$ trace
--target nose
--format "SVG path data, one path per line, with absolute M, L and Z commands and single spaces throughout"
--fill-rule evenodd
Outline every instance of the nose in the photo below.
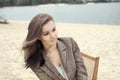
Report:
M 50 36 L 51 38 L 55 38 L 55 33 L 52 32 Z

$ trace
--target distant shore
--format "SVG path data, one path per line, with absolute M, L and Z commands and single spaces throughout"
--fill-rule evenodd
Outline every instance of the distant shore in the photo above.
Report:
M 98 80 L 120 80 L 120 62 L 119 64 L 120 58 L 120 25 L 116 26 L 112 25 L 103 25 L 85 24 L 79 24 L 61 23 L 56 23 L 57 28 L 59 37 L 72 37 L 78 44 L 80 48 L 81 52 L 83 52 L 93 56 L 99 56 L 100 58 L 99 70 L 98 75 Z M 26 70 L 24 67 L 24 62 L 23 55 L 21 52 L 21 47 L 24 40 L 26 36 L 27 32 L 27 27 L 29 23 L 29 21 L 10 21 L 9 24 L 0 24 L 0 65 L 0 80 L 39 80 L 33 72 L 29 69 Z

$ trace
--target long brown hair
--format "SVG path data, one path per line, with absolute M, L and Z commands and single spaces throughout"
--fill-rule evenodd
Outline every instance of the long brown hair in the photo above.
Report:
M 45 61 L 42 54 L 43 46 L 40 40 L 39 39 L 41 31 L 43 25 L 47 23 L 47 22 L 51 20 L 54 21 L 52 17 L 50 15 L 43 13 L 39 13 L 41 14 L 36 15 L 31 21 L 28 27 L 28 33 L 23 45 L 22 49 L 24 52 L 25 58 L 26 68 L 31 67 L 33 67 L 37 65 L 38 63 L 40 67 L 41 66 L 45 63 Z

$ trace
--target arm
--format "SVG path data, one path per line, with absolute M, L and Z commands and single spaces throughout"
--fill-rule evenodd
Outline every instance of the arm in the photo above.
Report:
M 88 77 L 87 72 L 85 66 L 83 62 L 82 56 L 81 56 L 79 48 L 76 42 L 72 39 L 71 42 L 72 40 L 72 46 L 73 54 L 75 58 L 75 60 L 77 72 L 76 71 L 77 80 L 88 80 Z

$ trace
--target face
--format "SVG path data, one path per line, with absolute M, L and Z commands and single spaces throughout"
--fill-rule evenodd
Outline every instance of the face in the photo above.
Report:
M 48 48 L 52 46 L 56 45 L 57 39 L 57 35 L 56 26 L 54 21 L 51 20 L 49 21 L 44 25 L 43 24 L 42 30 L 40 34 L 40 39 L 44 47 Z

